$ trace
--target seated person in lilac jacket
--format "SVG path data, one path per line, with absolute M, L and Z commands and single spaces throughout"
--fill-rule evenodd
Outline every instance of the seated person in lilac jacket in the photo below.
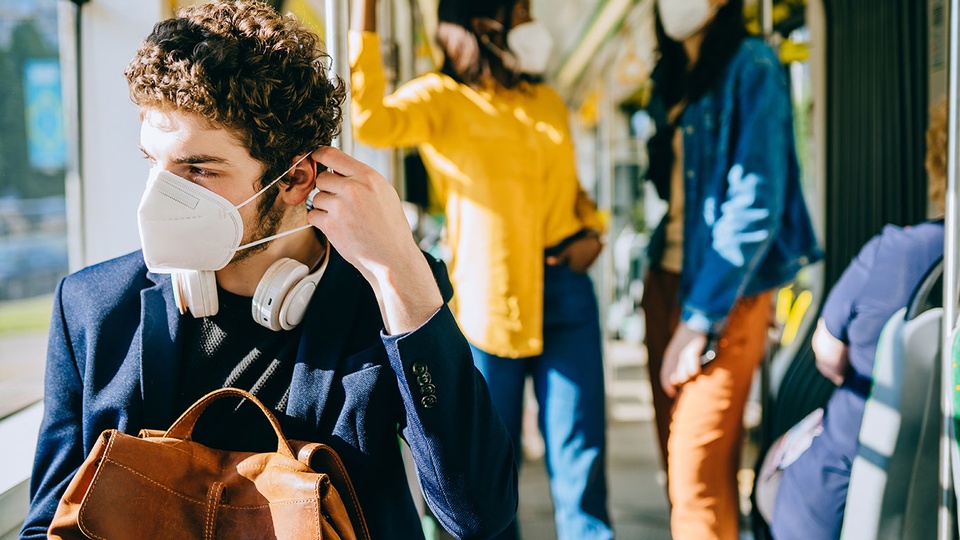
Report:
M 318 49 L 319 39 L 291 17 L 283 17 L 259 2 L 224 0 L 185 9 L 178 18 L 158 22 L 124 73 L 142 120 L 140 146 L 152 167 L 138 213 L 143 250 L 85 269 L 62 280 L 55 294 L 45 384 L 44 411 L 31 486 L 31 505 L 20 538 L 43 538 L 64 489 L 102 431 L 113 427 L 134 435 L 142 428 L 166 429 L 196 399 L 217 387 L 238 387 L 256 394 L 277 416 L 288 438 L 328 443 L 339 453 L 353 482 L 373 538 L 424 538 L 401 458 L 398 433 L 409 446 L 426 501 L 443 526 L 457 538 L 487 538 L 510 524 L 517 508 L 517 474 L 510 438 L 492 405 L 485 383 L 473 366 L 471 352 L 443 298 L 451 293 L 443 265 L 424 256 L 414 241 L 394 188 L 375 171 L 329 145 L 339 128 L 344 83 L 328 79 L 328 58 Z M 266 425 L 250 423 L 243 408 L 225 411 L 197 432 L 207 434 L 200 442 L 216 445 L 229 434 L 244 433 L 244 450 L 265 451 L 276 447 L 276 437 Z
M 907 305 L 911 295 L 930 267 L 944 255 L 944 229 L 942 220 L 907 227 L 887 226 L 864 246 L 831 290 L 825 303 L 812 343 L 818 369 L 826 377 L 838 385 L 824 409 L 821 430 L 803 453 L 783 470 L 772 511 L 771 530 L 777 540 L 818 538 L 822 539 L 839 538 L 852 464 L 858 449 L 858 434 L 871 384 L 877 345 L 882 328 L 896 311 Z M 946 181 L 946 137 L 947 119 L 945 103 L 940 103 L 932 108 L 927 137 L 927 168 L 931 197 L 942 213 Z M 763 514 L 763 505 L 757 501 Z

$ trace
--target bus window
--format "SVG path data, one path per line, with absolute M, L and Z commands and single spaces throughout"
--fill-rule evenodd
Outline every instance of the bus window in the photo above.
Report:
M 61 73 L 58 51 L 57 0 L 36 0 L 0 3 L 0 420 L 41 398 L 47 334 L 52 304 L 52 294 L 58 282 L 68 271 L 65 178 L 67 151 L 61 95 Z

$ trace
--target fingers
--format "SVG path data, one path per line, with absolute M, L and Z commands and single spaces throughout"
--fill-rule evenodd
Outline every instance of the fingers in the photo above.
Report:
M 307 214 L 307 219 L 308 223 L 319 229 L 323 231 L 325 223 L 324 222 L 324 218 L 327 212 L 322 210 L 316 209 L 312 209 Z
M 311 224 L 327 233 L 326 229 L 328 225 L 327 220 L 331 213 L 336 214 L 339 202 L 336 194 L 326 190 L 319 190 L 313 197 L 313 207 L 307 214 L 307 221 Z
M 313 211 L 316 211 L 326 213 L 329 211 L 329 207 L 332 200 L 335 195 L 327 191 L 320 190 L 313 195 L 312 204 Z
M 396 196 L 396 189 L 374 169 L 334 147 L 322 147 L 311 154 L 314 160 L 329 169 L 318 173 L 315 182 L 318 190 L 333 195 L 339 195 L 359 188 L 361 193 L 367 193 L 371 191 L 375 193 L 386 193 L 385 189 Z
M 546 263 L 551 266 L 568 265 L 570 261 L 570 255 L 566 249 L 555 255 L 551 255 L 546 258 Z
M 313 151 L 312 158 L 342 176 L 353 176 L 360 175 L 369 171 L 370 167 L 338 149 L 333 147 L 326 146 Z
M 343 183 L 347 181 L 347 178 L 335 172 L 329 171 L 325 171 L 317 174 L 315 182 L 317 188 L 320 193 L 331 195 L 335 195 L 343 190 Z
M 681 357 L 676 369 L 670 378 L 670 382 L 675 386 L 679 386 L 687 382 L 700 373 L 698 362 L 693 362 L 688 358 Z
M 661 385 L 666 395 L 671 398 L 674 398 L 682 386 L 700 374 L 702 370 L 700 365 L 699 358 L 696 354 L 690 353 L 693 349 L 689 347 L 685 347 L 680 353 L 676 363 L 669 363 L 665 362 L 663 371 L 661 373 Z M 669 366 L 672 365 L 672 370 Z
M 671 383 L 665 380 L 661 380 L 661 385 L 664 392 L 668 397 L 672 399 L 676 397 L 677 392 L 677 388 Z

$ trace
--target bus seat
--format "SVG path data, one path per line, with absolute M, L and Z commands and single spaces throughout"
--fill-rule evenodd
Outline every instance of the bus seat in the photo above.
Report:
M 889 464 L 889 459 L 893 453 L 900 424 L 899 405 L 900 388 L 894 388 L 901 381 L 903 352 L 902 330 L 906 308 L 902 308 L 891 317 L 885 325 L 878 340 L 874 371 L 874 381 L 870 396 L 866 404 L 859 434 L 860 448 L 852 466 L 841 533 L 841 539 L 875 539 L 878 535 L 881 516 L 880 512 Z M 880 402 L 875 399 L 885 394 L 891 402 Z
M 906 489 L 905 517 L 903 538 L 934 538 L 937 533 L 937 512 L 939 488 L 938 468 L 933 466 L 939 460 L 941 375 L 940 368 L 943 308 L 935 308 L 922 314 L 916 319 L 907 323 L 904 330 L 904 346 L 910 369 L 922 364 L 924 370 L 928 370 L 926 388 L 915 388 L 905 387 L 904 395 L 911 401 L 911 407 L 920 408 L 920 425 L 917 431 L 917 446 L 912 453 L 902 456 L 904 462 L 913 459 L 912 470 Z M 900 486 L 890 486 L 895 490 Z
M 938 483 L 937 469 L 928 465 L 937 461 L 939 434 L 939 399 L 942 308 L 933 306 L 940 295 L 930 294 L 940 286 L 940 264 L 931 268 L 906 307 L 894 314 L 883 329 L 878 345 L 873 374 L 874 380 L 870 395 L 866 403 L 859 435 L 860 446 L 852 467 L 841 537 L 845 539 L 930 538 L 936 536 Z

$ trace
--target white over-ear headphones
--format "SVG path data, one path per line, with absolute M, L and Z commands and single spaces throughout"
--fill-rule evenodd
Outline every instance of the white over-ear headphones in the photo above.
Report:
M 256 322 L 275 331 L 292 329 L 301 322 L 317 285 L 327 266 L 330 254 L 329 242 L 323 260 L 316 271 L 310 274 L 307 266 L 293 259 L 282 258 L 273 263 L 261 278 L 252 300 L 252 316 Z M 183 315 L 189 309 L 194 318 L 215 316 L 219 309 L 215 271 L 186 271 L 171 274 L 176 304 Z
M 211 271 L 185 271 L 171 273 L 175 302 L 181 314 L 185 314 L 188 308 L 195 318 L 206 317 L 216 315 L 219 309 L 219 305 L 216 284 L 215 272 Z

